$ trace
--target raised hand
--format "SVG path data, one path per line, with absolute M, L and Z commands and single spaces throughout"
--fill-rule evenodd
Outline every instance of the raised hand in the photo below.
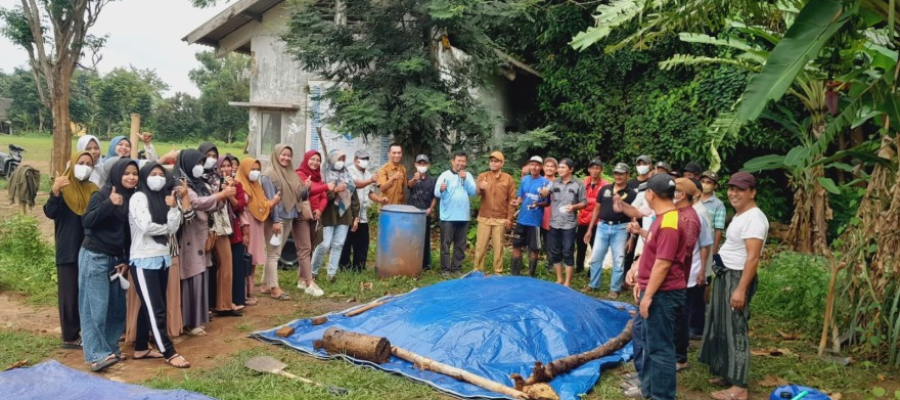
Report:
M 399 172 L 394 173 L 391 178 L 393 179 L 391 180 L 401 180 L 403 179 L 403 175 L 398 171 Z
M 109 198 L 113 205 L 115 206 L 119 206 L 123 205 L 123 199 L 122 195 L 117 193 L 116 188 L 115 186 L 112 186 L 111 192 Z
M 226 197 L 231 198 L 235 197 L 236 195 L 236 188 L 233 186 L 226 186 L 222 191 L 222 193 L 224 193 Z
M 273 198 L 272 197 L 271 203 L 273 206 L 279 203 L 281 203 L 280 202 L 282 198 L 282 192 L 280 191 L 278 191 Z
M 487 184 L 486 178 L 482 178 L 482 180 L 479 185 L 479 189 L 483 190 L 487 190 L 488 188 L 488 182 Z
M 447 184 L 446 180 L 443 180 L 440 189 L 441 193 L 442 192 L 447 190 Z
M 166 196 L 165 201 L 167 205 L 171 208 L 173 208 L 177 207 L 177 204 L 175 200 L 175 197 L 170 195 L 171 196 Z
M 303 183 L 307 188 L 311 187 L 312 184 L 311 177 L 308 177 Z
M 467 175 L 465 170 L 460 170 L 459 173 L 459 178 L 461 179 L 465 179 Z
M 52 187 L 52 191 L 55 196 L 59 196 L 61 189 L 69 185 L 70 182 L 67 176 L 61 176 L 57 173 L 55 173 Z
M 225 177 L 226 185 L 229 186 L 235 186 L 234 181 L 234 180 L 231 176 L 227 176 Z

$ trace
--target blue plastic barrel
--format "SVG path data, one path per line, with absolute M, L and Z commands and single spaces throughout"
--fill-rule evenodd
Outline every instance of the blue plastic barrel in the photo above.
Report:
M 380 210 L 376 255 L 376 272 L 379 277 L 384 278 L 400 275 L 416 277 L 421 273 L 424 255 L 426 219 L 425 211 L 412 206 L 404 205 L 386 205 Z

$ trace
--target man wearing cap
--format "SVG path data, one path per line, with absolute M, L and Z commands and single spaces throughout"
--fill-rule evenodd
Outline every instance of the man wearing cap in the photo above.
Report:
M 707 318 L 703 341 L 698 360 L 709 366 L 711 374 L 719 377 L 715 383 L 729 388 L 710 394 L 713 398 L 721 400 L 744 400 L 748 398 L 747 390 L 749 370 L 750 352 L 748 320 L 750 316 L 749 305 L 757 288 L 757 269 L 767 236 L 769 225 L 766 215 L 757 207 L 755 200 L 757 183 L 754 176 L 743 171 L 733 174 L 728 183 L 728 198 L 736 213 L 727 229 L 725 241 L 714 262 L 715 277 Z
M 521 206 L 516 223 L 513 242 L 513 251 L 510 270 L 512 275 L 520 275 L 523 266 L 522 253 L 522 248 L 528 248 L 530 257 L 529 262 L 529 276 L 534 276 L 538 262 L 539 252 L 541 248 L 541 226 L 545 203 L 540 196 L 540 191 L 550 183 L 545 177 L 541 175 L 543 162 L 542 158 L 538 156 L 532 156 L 528 163 L 529 175 L 524 176 L 520 183 L 515 201 L 515 206 Z
M 602 277 L 602 265 L 608 251 L 612 251 L 613 271 L 610 286 L 609 298 L 617 299 L 624 279 L 624 257 L 628 239 L 627 224 L 631 219 L 614 206 L 614 199 L 619 198 L 630 205 L 636 196 L 636 192 L 628 187 L 629 167 L 624 163 L 617 163 L 613 171 L 614 183 L 601 187 L 597 197 L 597 207 L 595 208 L 584 239 L 585 243 L 591 243 L 594 225 L 598 225 L 592 246 L 592 256 L 589 262 L 590 266 L 590 282 L 586 291 L 599 289 Z
M 687 247 L 687 229 L 680 213 L 673 202 L 676 190 L 675 180 L 667 174 L 657 174 L 639 187 L 645 192 L 645 199 L 657 216 L 654 220 L 649 231 L 640 232 L 647 239 L 639 264 L 639 268 L 628 275 L 628 284 L 636 284 L 635 294 L 639 299 L 639 311 L 643 324 L 640 337 L 636 337 L 643 349 L 643 365 L 640 371 L 641 397 L 663 400 L 674 400 L 676 393 L 676 378 L 675 317 L 677 309 L 684 306 L 687 270 L 684 263 L 686 254 L 690 251 Z
M 475 263 L 475 269 L 481 271 L 483 268 L 489 242 L 492 242 L 493 258 L 493 272 L 500 275 L 503 271 L 503 242 L 506 231 L 512 228 L 515 211 L 513 204 L 516 194 L 515 184 L 511 176 L 501 170 L 505 161 L 503 154 L 497 150 L 489 155 L 489 170 L 478 175 L 476 185 L 481 201 L 477 219 L 478 223 L 476 240 Z
M 694 162 L 689 162 L 682 168 L 681 173 L 682 177 L 690 179 L 699 179 L 703 171 L 702 167 L 698 164 Z
M 588 245 L 584 240 L 579 240 L 586 235 L 597 199 L 600 188 L 608 184 L 601 176 L 602 172 L 602 163 L 600 159 L 593 159 L 588 166 L 588 176 L 584 178 L 587 206 L 578 213 L 578 225 L 576 231 L 576 249 L 575 272 L 579 273 L 585 270 L 584 266 Z
M 408 205 L 421 209 L 426 211 L 426 221 L 424 241 L 423 270 L 429 270 L 431 267 L 431 231 L 433 211 L 437 203 L 437 199 L 434 194 L 436 186 L 436 179 L 428 173 L 430 162 L 429 158 L 423 154 L 418 154 L 415 159 L 415 172 L 408 177 L 407 184 L 409 190 Z
M 390 145 L 388 154 L 389 160 L 377 173 L 377 183 L 382 196 L 380 199 L 381 206 L 388 204 L 405 204 L 405 191 L 404 182 L 407 172 L 405 168 L 401 163 L 402 155 L 402 148 L 398 143 Z
M 574 261 L 575 236 L 577 224 L 576 212 L 586 205 L 584 184 L 572 176 L 575 169 L 575 162 L 569 158 L 563 158 L 558 165 L 559 178 L 555 180 L 549 188 L 544 188 L 541 192 L 541 196 L 545 198 L 549 197 L 551 214 L 550 229 L 548 234 L 549 264 L 554 266 L 557 276 L 557 283 L 570 287 Z M 563 280 L 563 268 L 565 268 L 565 280 Z
M 674 199 L 680 221 L 679 229 L 685 228 L 686 250 L 684 262 L 686 280 L 685 305 L 676 312 L 675 330 L 676 348 L 676 372 L 688 367 L 689 323 L 690 314 L 687 301 L 688 292 L 696 292 L 691 289 L 696 287 L 699 273 L 702 266 L 702 256 L 708 255 L 708 249 L 712 242 L 711 236 L 708 225 L 704 223 L 694 207 L 694 199 L 700 195 L 699 181 L 686 178 L 677 178 Z M 700 291 L 702 299 L 702 285 Z M 696 269 L 693 267 L 696 262 Z
M 671 166 L 667 163 L 663 161 L 659 161 L 656 165 L 656 173 L 661 174 L 659 173 L 666 174 L 670 174 L 672 170 Z
M 372 202 L 378 202 L 380 198 L 372 191 L 377 180 L 368 170 L 370 157 L 368 151 L 364 149 L 360 149 L 355 152 L 354 159 L 354 166 L 347 169 L 356 186 L 356 192 L 358 196 L 360 207 L 359 221 L 356 230 L 349 230 L 342 252 L 339 264 L 343 267 L 348 267 L 353 271 L 359 272 L 365 270 L 370 240 L 370 234 L 368 224 L 368 209 Z M 354 254 L 351 263 L 351 252 Z
M 470 216 L 470 208 L 469 197 L 476 195 L 476 188 L 473 177 L 467 174 L 465 170 L 467 163 L 467 154 L 463 151 L 458 151 L 453 154 L 450 170 L 444 172 L 438 177 L 434 194 L 440 201 L 441 255 L 441 267 L 442 275 L 446 277 L 453 273 L 460 274 L 467 244 L 467 235 Z M 453 248 L 451 262 L 451 245 Z

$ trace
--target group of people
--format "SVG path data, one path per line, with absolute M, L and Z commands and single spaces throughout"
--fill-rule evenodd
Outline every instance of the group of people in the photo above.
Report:
M 255 268 L 263 268 L 261 292 L 281 301 L 292 299 L 279 286 L 277 266 L 288 235 L 293 238 L 299 265 L 297 287 L 312 297 L 325 294 L 316 282 L 327 256 L 326 279 L 334 282 L 339 268 L 364 271 L 369 248 L 368 211 L 371 205 L 406 204 L 424 210 L 427 220 L 422 268 L 431 269 L 431 219 L 438 218 L 440 230 L 440 272 L 445 276 L 461 272 L 467 246 L 472 197 L 479 199 L 474 269 L 484 271 L 489 246 L 493 248 L 492 273 L 503 274 L 503 239 L 512 231 L 511 275 L 535 275 L 541 252 L 545 252 L 559 283 L 570 287 L 572 275 L 587 270 L 591 277 L 586 292 L 600 289 L 604 261 L 611 252 L 610 298 L 618 298 L 624 287 L 631 287 L 641 309 L 635 316 L 636 374 L 622 384 L 628 397 L 674 398 L 676 371 L 686 367 L 688 338 L 704 338 L 700 357 L 729 389 L 713 394 L 722 399 L 746 399 L 748 304 L 756 289 L 755 271 L 769 227 L 764 214 L 755 206 L 756 182 L 751 174 L 735 173 L 728 183 L 728 197 L 737 214 L 725 233 L 725 206 L 716 196 L 717 175 L 691 162 L 678 171 L 645 155 L 636 158 L 634 179 L 627 163 L 614 164 L 611 183 L 602 179 L 603 162 L 592 160 L 583 179 L 575 178 L 578 168 L 571 158 L 532 157 L 523 168 L 519 185 L 504 169 L 505 157 L 499 150 L 489 153 L 489 170 L 474 176 L 465 171 L 470 157 L 461 150 L 451 156 L 451 168 L 434 177 L 428 155 L 416 155 L 411 174 L 402 163 L 403 147 L 390 145 L 387 163 L 376 171 L 370 171 L 368 150 L 358 149 L 351 159 L 341 151 L 307 151 L 296 169 L 291 145 L 275 145 L 267 161 L 221 154 L 213 143 L 157 156 L 150 134 L 143 134 L 144 158 L 130 159 L 132 143 L 125 136 L 112 139 L 104 157 L 97 137 L 83 136 L 65 171 L 56 175 L 44 214 L 55 221 L 60 313 L 64 348 L 81 349 L 94 372 L 121 361 L 120 336 L 134 343 L 134 359 L 160 359 L 179 369 L 191 364 L 176 352 L 170 338 L 183 334 L 203 336 L 211 315 L 237 316 L 259 301 L 253 296 Z M 706 286 L 715 279 L 708 307 Z M 593 250 L 585 268 L 588 244 Z M 528 251 L 527 271 L 522 252 Z

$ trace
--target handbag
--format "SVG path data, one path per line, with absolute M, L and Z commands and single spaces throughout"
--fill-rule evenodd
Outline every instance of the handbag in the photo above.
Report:
M 216 211 L 212 213 L 212 224 L 211 231 L 220 236 L 230 236 L 233 232 L 231 221 L 229 217 L 227 207 L 222 207 L 221 209 Z
M 307 221 L 312 220 L 313 218 L 313 214 L 311 208 L 311 204 L 308 200 L 304 200 L 301 204 L 301 216 L 302 220 Z

